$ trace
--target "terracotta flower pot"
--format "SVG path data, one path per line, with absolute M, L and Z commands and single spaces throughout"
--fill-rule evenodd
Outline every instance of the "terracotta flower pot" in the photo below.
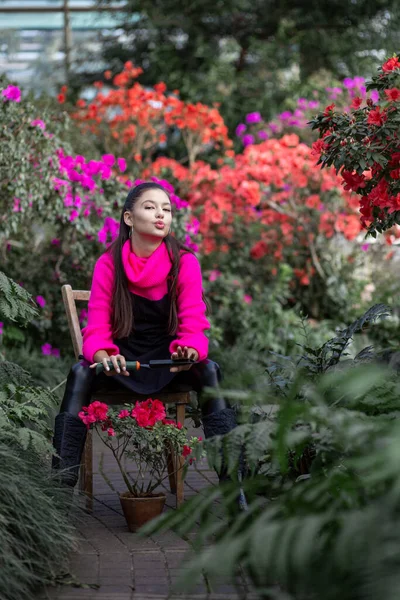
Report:
M 162 513 L 166 498 L 165 494 L 154 494 L 144 497 L 134 497 L 129 491 L 120 495 L 120 500 L 123 511 L 128 527 L 131 532 L 136 532 L 141 526 Z

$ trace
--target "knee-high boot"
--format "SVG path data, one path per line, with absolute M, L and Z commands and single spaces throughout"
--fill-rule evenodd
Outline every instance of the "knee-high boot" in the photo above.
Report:
M 209 387 L 219 391 L 219 383 L 221 376 L 219 365 L 211 360 L 206 360 L 195 365 L 186 373 L 190 374 L 193 386 L 200 396 L 200 404 L 202 415 L 203 426 L 206 439 L 218 435 L 225 435 L 234 429 L 237 425 L 237 421 L 235 412 L 228 404 L 220 393 L 209 399 L 202 401 L 201 394 L 203 387 Z M 218 476 L 220 481 L 229 481 L 230 477 L 228 475 L 225 461 L 223 459 L 221 468 Z M 247 502 L 243 490 L 240 489 L 238 500 L 239 507 L 243 510 L 247 510 Z M 242 467 L 240 467 L 238 474 L 239 481 L 242 479 Z
M 67 379 L 66 389 L 59 413 L 56 417 L 54 433 L 53 444 L 58 456 L 53 457 L 52 467 L 54 471 L 59 472 L 60 481 L 65 485 L 74 487 L 77 482 L 82 454 L 86 438 L 87 429 L 84 423 L 78 418 L 78 414 L 82 407 L 89 402 L 95 376 L 94 371 L 89 369 L 89 365 L 83 361 L 73 365 Z

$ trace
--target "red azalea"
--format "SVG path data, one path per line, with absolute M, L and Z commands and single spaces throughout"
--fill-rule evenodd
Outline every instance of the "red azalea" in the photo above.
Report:
M 363 176 L 356 173 L 352 173 L 347 171 L 343 171 L 342 174 L 345 183 L 344 188 L 345 190 L 356 191 L 360 188 L 365 188 L 366 184 L 365 180 Z
M 329 116 L 329 115 L 333 110 L 335 108 L 335 104 L 333 103 L 325 108 L 324 112 L 324 116 Z
M 382 126 L 386 120 L 387 118 L 385 111 L 381 112 L 379 106 L 375 109 L 370 111 L 367 121 L 368 124 L 372 124 L 378 126 Z
M 317 156 L 319 157 L 328 147 L 328 145 L 321 139 L 316 140 L 318 141 L 313 142 L 312 147 L 311 155 L 313 156 Z
M 382 70 L 385 72 L 389 72 L 394 70 L 400 68 L 400 63 L 398 57 L 393 57 L 385 62 L 382 66 Z
M 65 98 L 66 100 L 65 94 L 61 93 L 59 95 L 58 93 L 57 99 L 60 104 L 61 104 L 65 103 Z
M 108 405 L 104 403 L 98 401 L 94 401 L 94 402 L 90 404 L 88 408 L 88 412 L 89 414 L 93 414 L 96 418 L 97 421 L 102 421 L 106 420 L 108 411 Z
M 385 94 L 386 94 L 388 100 L 396 102 L 396 101 L 400 100 L 400 90 L 396 88 L 393 88 L 385 90 Z
M 189 446 L 185 445 L 183 447 L 182 456 L 185 457 L 189 456 L 192 452 L 192 450 Z
M 357 97 L 354 98 L 351 104 L 351 107 L 357 110 L 358 109 L 359 109 L 363 101 L 362 98 L 357 96 Z
M 130 416 L 130 414 L 129 410 L 125 409 L 122 409 L 118 415 L 118 418 L 121 419 L 122 419 L 126 418 Z
M 137 401 L 135 407 L 131 412 L 131 416 L 135 418 L 139 426 L 144 427 L 150 427 L 154 426 L 156 422 L 161 421 L 165 418 L 166 414 L 165 407 L 161 401 L 149 399 L 143 402 Z
M 258 242 L 252 247 L 252 248 L 250 252 L 251 257 L 254 259 L 259 259 L 266 255 L 268 252 L 268 248 L 267 244 L 263 241 L 262 240 Z
M 177 424 L 174 420 L 168 419 L 163 419 L 162 422 L 163 425 L 171 425 L 176 427 L 177 425 Z

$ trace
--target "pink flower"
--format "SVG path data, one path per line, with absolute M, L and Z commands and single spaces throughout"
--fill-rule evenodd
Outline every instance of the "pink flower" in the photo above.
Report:
M 121 173 L 124 173 L 127 167 L 126 160 L 123 158 L 118 158 L 117 161 L 118 166 Z
M 22 212 L 22 207 L 20 205 L 21 200 L 18 198 L 14 198 L 14 201 L 13 212 Z
M 3 335 L 3 331 L 4 323 L 2 322 L 0 322 L 0 335 Z
M 250 124 L 254 123 L 258 123 L 262 121 L 262 118 L 260 113 L 258 112 L 254 112 L 246 115 L 246 122 Z
M 249 134 L 247 134 L 243 136 L 242 141 L 244 146 L 246 146 L 254 144 L 255 139 L 253 135 Z
M 107 430 L 108 436 L 111 437 L 112 437 L 116 435 L 115 430 L 111 427 L 110 426 Z
M 59 246 L 61 242 L 61 240 L 57 238 L 55 238 L 51 240 L 51 244 L 57 246 Z
M 80 310 L 79 316 L 79 320 L 81 323 L 86 319 L 87 319 L 88 314 L 88 310 L 84 308 Z
M 21 92 L 20 90 L 17 86 L 9 85 L 8 84 L 7 88 L 2 91 L 2 96 L 7 100 L 19 103 L 21 99 Z
M 209 277 L 209 281 L 212 282 L 216 281 L 222 274 L 219 270 L 212 270 L 210 273 Z
M 118 418 L 121 419 L 122 419 L 126 418 L 130 416 L 130 411 L 125 409 L 122 409 L 118 415 Z
M 45 355 L 51 355 L 52 347 L 50 343 L 45 343 L 45 344 L 41 346 L 42 354 Z
M 235 132 L 238 137 L 241 137 L 245 132 L 247 128 L 245 124 L 241 123 L 236 127 L 236 128 Z
M 115 162 L 115 158 L 114 155 L 110 154 L 106 154 L 102 156 L 103 163 L 109 167 L 111 167 L 113 166 Z
M 71 213 L 69 219 L 71 223 L 79 217 L 79 212 L 75 210 L 74 209 Z
M 36 126 L 37 127 L 45 131 L 46 125 L 43 120 L 39 119 L 34 119 L 36 120 L 31 121 L 30 125 L 34 127 Z
M 51 355 L 59 358 L 60 356 L 60 350 L 57 348 L 52 348 L 51 353 Z
M 253 299 L 251 298 L 253 297 L 247 294 L 244 294 L 243 299 L 246 304 L 251 304 Z
M 39 294 L 36 298 L 36 301 L 38 305 L 42 308 L 46 305 L 46 301 L 44 297 L 40 295 Z
M 199 436 L 198 438 L 197 438 L 199 442 L 203 441 L 203 438 Z
M 366 251 L 368 251 L 370 244 L 368 243 L 366 243 L 361 246 L 361 250 L 365 252 Z

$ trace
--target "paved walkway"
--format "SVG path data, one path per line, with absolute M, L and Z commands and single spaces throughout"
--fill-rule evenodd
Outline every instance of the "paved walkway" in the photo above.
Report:
M 72 517 L 79 533 L 79 550 L 70 557 L 70 575 L 80 584 L 96 584 L 97 589 L 65 585 L 48 588 L 36 597 L 40 600 L 162 600 L 188 599 L 221 600 L 252 600 L 258 597 L 249 591 L 244 582 L 239 591 L 227 584 L 207 592 L 206 581 L 199 581 L 190 595 L 177 591 L 174 585 L 182 572 L 184 556 L 189 549 L 189 544 L 172 532 L 155 535 L 147 539 L 139 538 L 138 534 L 130 533 L 125 522 L 117 495 L 110 490 L 103 478 L 96 470 L 101 451 L 107 450 L 94 434 L 94 509 L 91 515 L 85 511 L 83 498 L 76 496 Z M 185 498 L 200 493 L 209 485 L 203 474 L 217 484 L 216 475 L 209 471 L 205 462 L 198 467 L 199 474 L 193 467 L 189 470 L 185 482 Z M 124 486 L 116 465 L 111 454 L 104 454 L 104 470 L 117 489 L 124 490 Z M 163 490 L 167 492 L 166 510 L 174 510 L 176 497 L 167 490 Z

